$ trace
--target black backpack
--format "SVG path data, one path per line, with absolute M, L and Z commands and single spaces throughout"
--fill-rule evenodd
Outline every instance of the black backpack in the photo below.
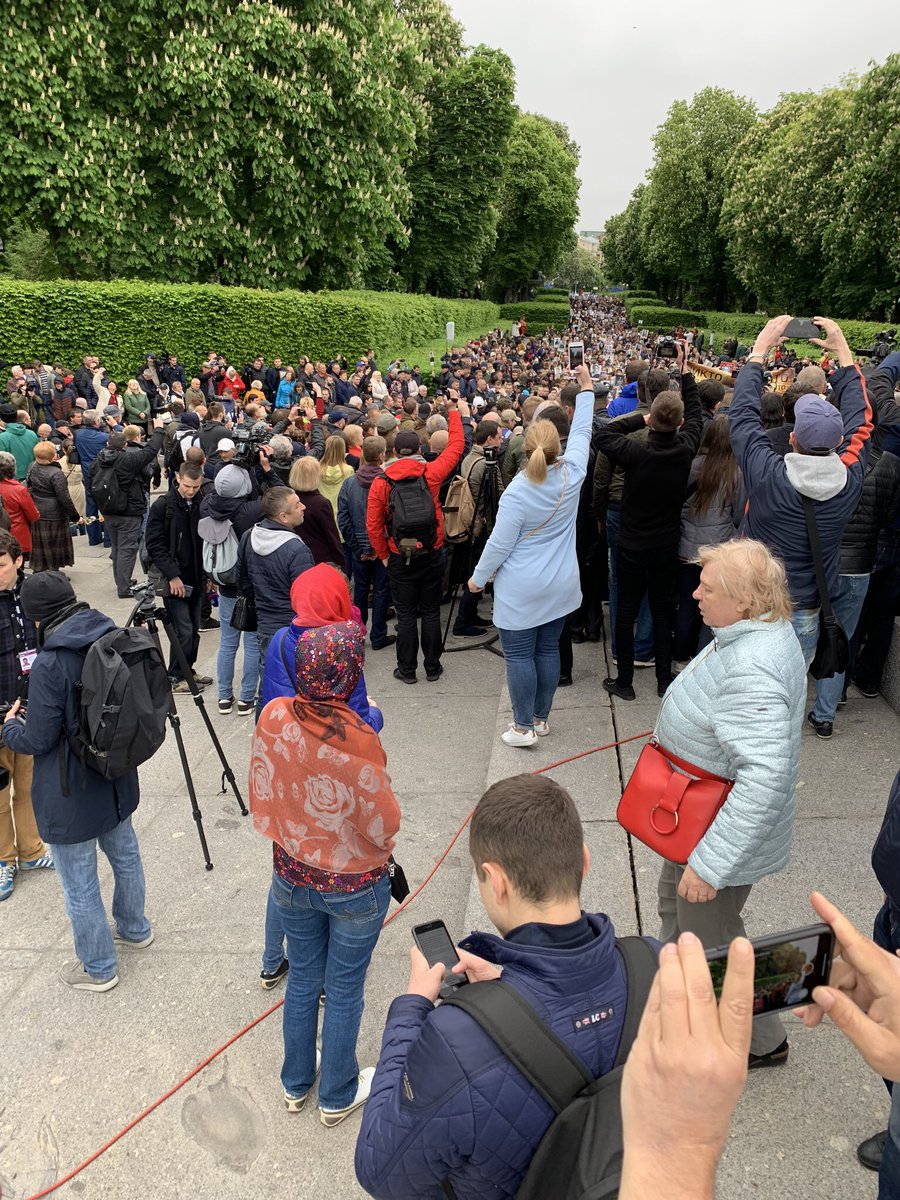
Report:
M 117 471 L 118 454 L 115 461 L 107 462 L 98 457 L 91 466 L 89 474 L 90 484 L 90 492 L 100 512 L 104 515 L 124 515 L 128 508 L 128 491 L 123 487 Z
M 423 473 L 399 480 L 385 474 L 389 487 L 389 530 L 400 554 L 407 558 L 424 551 L 433 550 L 437 537 L 437 516 L 434 500 Z
M 546 1100 L 556 1114 L 534 1154 L 516 1196 L 518 1200 L 612 1200 L 619 1194 L 623 1153 L 620 1091 L 625 1062 L 635 1037 L 658 966 L 657 953 L 643 938 L 629 937 L 615 941 L 625 963 L 628 995 L 619 1048 L 613 1068 L 598 1079 L 592 1078 L 572 1051 L 548 1028 L 518 991 L 500 979 L 463 987 L 443 1002 L 464 1009 L 488 1034 L 505 1055 Z M 454 1190 L 446 1180 L 443 1191 L 452 1200 Z
M 165 740 L 167 718 L 171 704 L 171 686 L 162 655 L 149 631 L 144 627 L 115 628 L 86 648 L 84 666 L 80 681 L 76 686 L 76 700 L 79 728 L 77 736 L 66 732 L 70 747 L 82 765 L 111 780 L 123 776 L 150 758 Z

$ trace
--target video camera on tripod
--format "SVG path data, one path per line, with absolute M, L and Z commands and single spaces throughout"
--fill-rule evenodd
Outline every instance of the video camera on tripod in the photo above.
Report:
M 878 333 L 873 341 L 873 347 L 866 349 L 855 349 L 854 353 L 859 356 L 870 357 L 872 367 L 877 367 L 895 348 L 897 330 L 892 328 Z
M 261 447 L 269 443 L 273 435 L 273 431 L 263 422 L 257 422 L 249 428 L 237 428 L 232 431 L 231 436 L 236 448 L 233 462 L 237 465 L 249 468 L 256 465 L 259 461 Z

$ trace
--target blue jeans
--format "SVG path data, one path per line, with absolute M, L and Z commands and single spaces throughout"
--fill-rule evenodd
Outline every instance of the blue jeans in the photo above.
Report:
M 220 632 L 220 644 L 217 657 L 217 675 L 218 697 L 222 699 L 233 698 L 233 681 L 235 664 L 238 647 L 243 638 L 243 666 L 240 690 L 240 701 L 253 702 L 256 698 L 259 675 L 259 652 L 256 632 L 242 632 L 231 627 L 231 618 L 238 598 L 227 596 L 220 592 L 219 596 Z
M 613 657 L 617 657 L 615 624 L 617 608 L 617 554 L 620 519 L 620 511 L 616 509 L 608 509 L 606 523 L 607 542 L 609 550 L 609 594 L 610 648 Z M 650 612 L 648 595 L 645 593 L 640 605 L 635 632 L 634 657 L 637 661 L 647 662 L 654 659 L 652 618 Z
M 268 648 L 275 634 L 257 632 L 258 662 L 258 687 L 255 720 L 258 722 L 262 712 L 263 679 Z
M 383 642 L 388 637 L 387 615 L 390 604 L 390 583 L 387 570 L 379 560 L 364 560 L 356 558 L 353 567 L 354 603 L 359 610 L 363 624 L 367 623 L 370 585 L 374 587 L 372 607 L 372 621 L 370 633 L 371 642 L 376 645 Z
M 291 1096 L 306 1095 L 316 1079 L 316 1038 L 320 993 L 325 990 L 327 999 L 323 1017 L 321 1073 L 318 1096 L 319 1107 L 339 1109 L 350 1105 L 357 1092 L 359 1068 L 355 1050 L 364 1004 L 364 979 L 390 902 L 390 882 L 387 875 L 377 883 L 349 893 L 324 893 L 289 884 L 273 871 L 271 890 L 285 930 L 290 965 L 283 1014 L 284 1061 L 281 1074 L 282 1086 Z
M 95 519 L 87 528 L 88 544 L 92 546 L 100 545 L 102 541 L 104 546 L 111 548 L 111 543 L 104 524 L 99 522 L 99 510 L 90 492 L 87 479 L 85 477 L 85 507 L 86 517 Z
M 819 607 L 812 609 L 794 609 L 791 620 L 792 625 L 800 645 L 806 668 L 808 669 L 815 655 L 818 640 L 819 628 Z
M 262 969 L 264 973 L 270 974 L 277 970 L 285 957 L 284 948 L 285 933 L 279 907 L 274 898 L 273 890 L 270 888 L 267 899 L 265 919 L 264 944 L 262 959 Z
M 116 974 L 116 951 L 100 891 L 97 869 L 97 843 L 110 863 L 115 878 L 112 911 L 116 928 L 122 936 L 133 941 L 143 940 L 150 934 L 150 925 L 144 913 L 145 893 L 144 871 L 130 815 L 112 830 L 96 839 L 70 844 L 52 844 L 51 849 L 58 876 L 62 884 L 67 912 L 72 925 L 76 953 L 89 975 L 105 980 Z
M 506 665 L 507 682 L 511 699 L 515 724 L 522 730 L 533 729 L 535 719 L 544 720 L 548 718 L 560 673 L 559 638 L 566 620 L 565 616 L 529 629 L 515 630 L 498 629 Z
M 841 575 L 837 593 L 831 600 L 836 617 L 843 627 L 849 641 L 853 638 L 863 606 L 869 585 L 869 575 Z M 831 677 L 815 681 L 815 692 L 816 698 L 812 713 L 814 720 L 833 722 L 843 691 L 845 680 L 844 672 Z

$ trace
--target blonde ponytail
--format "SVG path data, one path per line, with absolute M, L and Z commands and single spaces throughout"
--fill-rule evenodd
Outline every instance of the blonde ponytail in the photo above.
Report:
M 557 429 L 552 422 L 538 419 L 530 425 L 525 438 L 524 451 L 527 458 L 526 477 L 532 484 L 541 485 L 547 477 L 547 468 L 555 463 L 561 452 L 561 445 Z

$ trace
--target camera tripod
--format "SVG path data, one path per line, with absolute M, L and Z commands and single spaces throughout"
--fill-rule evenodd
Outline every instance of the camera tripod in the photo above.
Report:
M 483 544 L 494 528 L 500 499 L 499 463 L 495 457 L 489 457 L 486 451 L 484 462 L 485 466 L 477 503 L 475 521 L 480 514 L 483 520 L 483 529 L 476 540 L 471 529 L 465 541 L 454 546 L 451 561 L 451 573 L 456 575 L 452 589 L 449 609 L 442 642 L 442 652 L 450 653 L 484 649 L 502 658 L 504 653 L 496 644 L 499 640 L 499 634 L 495 633 L 480 641 L 450 647 L 446 645 L 461 587 L 466 588 L 474 565 L 474 553 L 476 542 Z M 455 558 L 458 550 L 460 554 L 460 568 L 457 573 Z
M 163 605 L 156 606 L 152 583 L 131 587 L 137 602 L 125 624 L 125 628 L 145 626 L 164 661 L 157 623 L 161 622 L 178 667 L 189 688 L 222 766 L 222 783 L 220 796 L 226 793 L 226 780 L 237 800 L 242 816 L 249 815 L 233 772 L 211 722 L 193 672 L 181 645 L 171 628 L 171 618 Z M 184 777 L 207 871 L 213 869 L 182 732 L 180 719 L 174 695 L 170 694 L 167 717 L 174 734 Z

